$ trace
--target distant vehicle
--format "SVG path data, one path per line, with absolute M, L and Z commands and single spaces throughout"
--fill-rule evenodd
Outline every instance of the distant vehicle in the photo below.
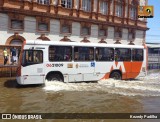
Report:
M 24 43 L 20 57 L 19 65 L 17 69 L 17 80 L 18 84 L 26 85 L 27 84 L 44 84 L 45 80 L 52 81 L 74 82 L 89 81 L 96 81 L 104 79 L 112 78 L 117 79 L 133 79 L 139 77 L 146 76 L 146 48 L 143 47 L 145 46 L 114 44 L 105 44 L 91 43 L 69 42 L 47 41 L 28 40 L 24 42 Z

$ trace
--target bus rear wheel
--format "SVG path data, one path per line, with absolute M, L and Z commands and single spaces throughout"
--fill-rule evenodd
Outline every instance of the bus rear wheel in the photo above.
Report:
M 112 73 L 111 72 L 110 78 L 112 78 L 116 80 L 121 80 L 122 77 L 120 73 L 116 71 Z
M 63 82 L 62 76 L 59 74 L 50 74 L 47 78 L 48 81 L 58 81 Z

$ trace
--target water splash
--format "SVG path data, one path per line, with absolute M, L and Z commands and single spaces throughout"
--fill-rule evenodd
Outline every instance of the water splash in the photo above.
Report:
M 50 82 L 46 81 L 45 86 L 43 89 L 50 92 L 67 91 L 83 91 L 104 92 L 113 94 L 117 94 L 129 96 L 160 96 L 160 73 L 153 73 L 143 78 L 136 80 L 126 80 L 128 81 L 122 80 L 115 80 L 111 79 L 98 81 L 97 83 L 84 83 L 86 82 L 78 83 L 65 83 L 56 81 Z

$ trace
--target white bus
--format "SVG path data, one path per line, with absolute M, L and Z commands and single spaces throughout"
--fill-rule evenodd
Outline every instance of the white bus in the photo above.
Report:
M 147 63 L 146 56 L 146 49 L 144 46 L 116 44 L 92 43 L 68 42 L 48 41 L 28 40 L 24 42 L 24 43 L 20 57 L 19 65 L 17 69 L 17 80 L 18 84 L 26 85 L 27 84 L 44 84 L 45 80 L 52 81 L 74 82 L 89 81 L 96 81 L 104 79 L 112 78 L 117 79 L 132 79 L 146 75 L 147 68 L 146 61 Z

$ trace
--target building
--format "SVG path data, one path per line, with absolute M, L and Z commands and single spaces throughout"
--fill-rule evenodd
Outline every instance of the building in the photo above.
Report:
M 148 48 L 148 69 L 160 69 L 160 43 L 148 43 L 146 44 Z
M 148 54 L 159 54 L 160 56 L 160 43 L 146 43 L 146 44 L 148 48 Z
M 146 19 L 138 19 L 137 17 L 138 5 L 147 5 L 148 0 L 0 0 L 0 45 L 4 46 L 18 45 L 20 46 L 24 40 L 37 39 L 57 41 L 68 41 L 87 42 L 102 43 L 119 44 L 123 44 L 142 45 L 145 41 L 145 36 L 148 29 Z M 2 53 L 2 47 L 0 51 Z

